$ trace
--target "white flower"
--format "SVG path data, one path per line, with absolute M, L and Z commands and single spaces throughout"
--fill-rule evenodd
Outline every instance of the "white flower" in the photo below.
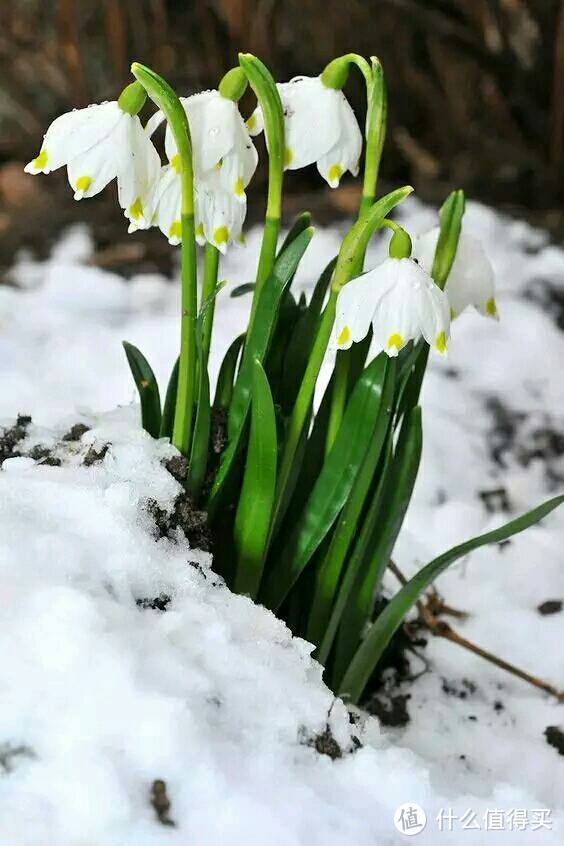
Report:
M 495 285 L 494 272 L 490 262 L 479 241 L 465 232 L 463 228 L 460 234 L 456 256 L 445 287 L 451 310 L 451 319 L 458 316 L 471 304 L 483 315 L 499 319 L 495 297 Z M 430 273 L 439 236 L 439 226 L 414 239 L 413 252 L 424 269 Z
M 277 84 L 284 110 L 285 124 L 285 168 L 293 170 L 301 168 L 316 162 L 319 172 L 333 188 L 338 186 L 341 177 L 348 169 L 355 177 L 358 173 L 362 144 L 362 134 L 355 116 L 343 92 L 326 86 L 319 77 L 296 77 L 289 82 Z M 262 110 L 258 106 L 247 122 L 250 133 L 255 136 L 264 129 Z
M 192 143 L 193 164 L 196 183 L 206 179 L 209 184 L 219 185 L 227 194 L 231 195 L 242 204 L 246 203 L 245 190 L 253 175 L 258 161 L 258 155 L 235 102 L 222 96 L 217 90 L 210 90 L 189 97 L 180 99 L 188 118 Z M 174 161 L 178 152 L 172 132 L 167 124 L 165 139 L 165 149 L 169 161 Z M 164 119 L 162 112 L 158 112 L 147 122 L 146 131 L 150 136 Z M 214 170 L 219 172 L 219 180 L 211 179 Z
M 194 192 L 196 236 L 198 243 L 202 245 L 208 240 L 224 254 L 229 243 L 242 243 L 242 228 L 246 212 L 246 203 L 241 201 L 231 192 L 225 191 L 220 180 L 220 173 L 215 169 L 205 178 L 196 183 Z M 181 242 L 181 183 L 179 171 L 179 159 L 176 153 L 170 164 L 162 168 L 160 178 L 153 199 L 154 216 L 153 220 L 173 246 Z
M 422 335 L 428 343 L 442 354 L 446 352 L 450 331 L 449 308 L 446 296 L 416 262 L 408 258 L 399 259 L 389 258 L 373 270 L 351 281 L 342 288 L 338 296 L 335 330 L 335 342 L 338 349 L 348 349 L 353 343 L 364 339 L 372 323 L 376 345 L 390 356 L 396 356 L 409 340 L 416 340 Z
M 76 200 L 96 195 L 113 179 L 117 177 L 119 202 L 134 229 L 149 226 L 151 222 L 147 204 L 160 168 L 159 157 L 149 137 L 144 131 L 138 118 L 122 110 L 116 101 L 112 101 L 69 112 L 56 119 L 47 130 L 39 155 L 25 167 L 25 171 L 32 174 L 47 173 L 66 165 L 70 184 Z

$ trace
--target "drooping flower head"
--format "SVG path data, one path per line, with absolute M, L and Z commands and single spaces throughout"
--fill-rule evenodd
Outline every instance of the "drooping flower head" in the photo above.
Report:
M 47 173 L 66 165 L 69 180 L 76 200 L 96 195 L 117 177 L 119 203 L 133 228 L 146 228 L 151 222 L 148 207 L 149 198 L 159 173 L 160 159 L 149 137 L 143 129 L 138 116 L 126 110 L 119 100 L 74 110 L 57 118 L 47 130 L 38 156 L 26 165 L 25 171 L 32 174 Z
M 356 177 L 358 173 L 362 144 L 362 134 L 353 111 L 342 91 L 326 86 L 319 77 L 297 77 L 286 83 L 277 84 L 284 111 L 285 125 L 285 169 L 300 169 L 316 162 L 319 172 L 331 187 L 337 187 L 343 174 L 348 170 Z M 247 121 L 250 133 L 255 136 L 264 129 L 262 110 L 258 106 Z
M 459 239 L 455 259 L 449 274 L 445 289 L 449 301 L 451 318 L 457 317 L 471 304 L 481 314 L 498 320 L 498 314 L 495 296 L 495 280 L 493 268 L 480 242 L 462 229 Z M 414 253 L 423 268 L 430 273 L 439 236 L 439 226 L 417 237 L 414 241 Z
M 188 118 L 191 133 L 195 182 L 194 186 L 196 213 L 196 235 L 199 243 L 210 242 L 224 253 L 228 243 L 239 240 L 246 212 L 246 189 L 256 168 L 258 155 L 235 102 L 213 90 L 180 99 Z M 162 169 L 153 200 L 155 222 L 172 244 L 179 243 L 181 227 L 180 212 L 181 203 L 180 164 L 177 148 L 171 131 L 168 125 L 165 136 L 165 150 L 170 163 Z M 148 121 L 146 132 L 150 136 L 165 117 L 159 112 Z
M 388 258 L 374 269 L 346 284 L 339 293 L 335 329 L 335 341 L 338 349 L 347 349 L 364 338 L 372 323 L 376 345 L 393 358 L 411 340 L 417 341 L 421 336 L 442 355 L 446 352 L 450 331 L 449 308 L 446 296 L 423 269 L 411 258 Z

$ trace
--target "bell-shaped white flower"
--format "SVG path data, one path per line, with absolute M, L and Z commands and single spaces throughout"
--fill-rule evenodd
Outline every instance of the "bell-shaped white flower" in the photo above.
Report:
M 376 345 L 390 356 L 395 356 L 411 340 L 416 341 L 422 335 L 428 343 L 442 354 L 446 352 L 450 329 L 449 309 L 447 297 L 420 266 L 410 258 L 389 258 L 374 269 L 346 284 L 339 293 L 335 327 L 335 342 L 338 349 L 348 349 L 353 343 L 364 339 L 372 323 Z
M 362 144 L 362 134 L 353 111 L 342 91 L 326 86 L 319 77 L 297 77 L 286 83 L 277 84 L 284 111 L 285 123 L 285 168 L 290 170 L 302 168 L 316 162 L 319 171 L 331 187 L 337 187 L 343 173 L 349 170 L 355 177 L 358 173 Z M 257 107 L 247 122 L 250 133 L 255 136 L 265 128 L 261 108 Z
M 498 319 L 498 314 L 495 296 L 495 280 L 493 268 L 480 242 L 462 228 L 454 261 L 444 290 L 449 300 L 451 319 L 458 316 L 471 304 L 483 315 Z M 415 238 L 413 245 L 413 253 L 424 269 L 430 273 L 439 236 L 439 226 Z
M 196 183 L 206 180 L 221 187 L 224 191 L 241 203 L 245 204 L 245 191 L 255 171 L 258 160 L 258 154 L 235 102 L 223 96 L 216 90 L 210 90 L 185 98 L 180 98 L 189 122 L 192 144 L 193 164 Z M 165 139 L 166 154 L 171 162 L 178 153 L 172 132 L 167 124 Z M 157 112 L 147 123 L 146 131 L 150 136 L 164 119 L 162 112 Z M 211 179 L 212 171 L 219 171 L 219 180 Z
M 197 242 L 202 245 L 207 241 L 224 253 L 230 243 L 241 243 L 242 235 L 242 228 L 246 212 L 246 202 L 241 202 L 233 192 L 226 191 L 222 185 L 219 170 L 214 170 L 209 173 L 207 178 L 196 181 L 194 189 L 196 235 Z M 153 222 L 157 225 L 173 246 L 180 243 L 182 234 L 181 221 L 181 188 L 179 155 L 175 154 L 170 164 L 162 168 L 160 178 L 153 199 Z
M 132 115 L 122 109 L 116 100 L 69 112 L 56 119 L 47 130 L 38 156 L 25 166 L 25 171 L 32 174 L 47 173 L 66 165 L 69 180 L 76 200 L 93 196 L 103 190 L 110 181 L 117 177 L 119 202 L 131 224 L 131 228 L 146 228 L 151 222 L 147 204 L 160 170 L 160 159 L 149 137 L 143 129 L 137 115 Z

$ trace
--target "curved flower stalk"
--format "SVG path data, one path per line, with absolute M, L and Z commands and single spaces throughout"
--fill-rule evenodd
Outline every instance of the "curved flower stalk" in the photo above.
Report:
M 479 240 L 470 235 L 462 228 L 459 238 L 455 258 L 446 283 L 445 290 L 449 301 L 451 318 L 457 317 L 469 306 L 473 306 L 483 316 L 499 319 L 495 295 L 495 280 L 493 268 Z M 440 233 L 438 226 L 414 239 L 414 253 L 423 268 L 430 273 Z
M 284 169 L 295 170 L 316 163 L 319 172 L 332 188 L 337 187 L 343 174 L 348 170 L 355 176 L 359 173 L 359 163 L 362 147 L 362 134 L 353 111 L 342 91 L 327 85 L 321 76 L 313 77 L 299 76 L 286 83 L 277 84 L 284 111 L 285 133 Z M 260 133 L 265 126 L 260 104 L 246 122 L 252 136 Z
M 367 334 L 372 323 L 377 349 L 382 350 L 394 358 L 410 340 L 416 341 L 421 336 L 442 355 L 446 353 L 450 330 L 449 307 L 447 297 L 420 266 L 410 258 L 394 258 L 390 257 L 373 270 L 353 280 L 343 287 L 338 296 L 335 329 L 335 342 L 338 349 L 349 349 L 353 343 L 361 341 Z
M 98 194 L 115 178 L 117 178 L 118 198 L 126 218 L 130 221 L 130 231 L 151 226 L 151 195 L 160 170 L 160 160 L 157 152 L 142 126 L 137 113 L 143 105 L 147 96 L 139 83 L 134 83 L 126 88 L 118 100 L 71 111 L 57 118 L 47 130 L 38 156 L 26 165 L 25 171 L 32 174 L 47 173 L 66 165 L 69 182 L 74 191 L 74 198 L 78 200 Z

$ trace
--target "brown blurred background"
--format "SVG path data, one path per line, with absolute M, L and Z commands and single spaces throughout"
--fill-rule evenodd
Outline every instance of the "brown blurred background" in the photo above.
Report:
M 72 202 L 63 172 L 35 181 L 21 173 L 21 164 L 37 153 L 43 132 L 54 117 L 74 106 L 115 98 L 130 79 L 128 69 L 133 58 L 153 66 L 184 94 L 216 85 L 222 74 L 236 63 L 237 50 L 251 51 L 263 59 L 280 82 L 296 74 L 317 75 L 331 58 L 350 51 L 378 55 L 384 64 L 389 90 L 389 128 L 382 169 L 383 186 L 411 181 L 421 198 L 439 203 L 451 187 L 464 187 L 469 195 L 525 217 L 548 228 L 558 240 L 562 237 L 564 180 L 564 1 L 556 0 L 239 0 L 3 0 L 0 12 L 0 233 L 0 264 L 6 267 L 17 249 L 26 244 L 42 255 L 63 225 L 79 218 L 93 223 L 99 264 L 169 268 L 170 250 L 156 232 L 127 239 L 120 209 L 108 194 L 81 206 Z M 348 212 L 353 206 L 355 189 L 350 182 L 334 193 L 324 188 L 314 168 L 292 174 L 287 181 L 287 213 L 307 206 L 323 221 Z M 346 90 L 362 122 L 364 105 L 363 87 L 353 71 Z M 264 174 L 258 173 L 252 186 L 250 215 L 258 218 Z

